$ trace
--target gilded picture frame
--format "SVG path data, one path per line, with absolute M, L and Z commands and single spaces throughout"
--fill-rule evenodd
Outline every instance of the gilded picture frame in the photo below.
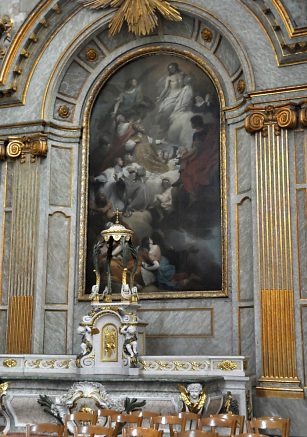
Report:
M 95 279 L 91 257 L 93 245 L 99 236 L 99 232 L 113 219 L 115 207 L 123 212 L 121 219 L 124 225 L 136 233 L 135 243 L 142 251 L 139 274 L 136 278 L 140 299 L 219 297 L 228 296 L 227 277 L 227 198 L 226 175 L 226 142 L 225 127 L 221 109 L 224 105 L 224 98 L 221 86 L 216 76 L 203 59 L 191 53 L 169 46 L 150 46 L 125 54 L 103 73 L 93 88 L 85 108 L 82 144 L 78 279 L 79 283 L 78 295 L 80 300 L 87 300 Z M 120 294 L 114 293 L 113 298 L 119 298 Z

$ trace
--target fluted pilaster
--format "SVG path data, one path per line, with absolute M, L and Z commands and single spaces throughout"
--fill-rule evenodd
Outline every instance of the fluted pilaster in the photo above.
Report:
M 258 395 L 273 396 L 284 394 L 293 397 L 301 397 L 303 393 L 297 373 L 294 319 L 294 299 L 292 245 L 291 234 L 292 230 L 290 204 L 289 155 L 289 130 L 295 128 L 298 122 L 298 113 L 294 105 L 278 107 L 252 108 L 245 122 L 245 127 L 248 132 L 254 135 L 254 144 L 256 151 L 256 186 L 257 208 L 258 274 L 261 327 L 262 374 L 259 380 Z
M 36 135 L 31 137 L 9 138 L 5 153 L 6 157 L 14 161 L 11 181 L 12 185 L 11 190 L 12 196 L 10 248 L 9 252 L 10 256 L 8 267 L 8 323 L 6 347 L 8 353 L 31 353 L 33 306 L 35 283 L 38 212 L 39 176 L 40 156 L 47 155 L 47 143 L 45 137 Z

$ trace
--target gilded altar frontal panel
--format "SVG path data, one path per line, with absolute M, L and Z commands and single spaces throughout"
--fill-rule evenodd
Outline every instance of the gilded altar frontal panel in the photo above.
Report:
M 221 89 L 214 75 L 200 59 L 186 53 L 156 48 L 148 52 L 144 51 L 122 61 L 112 73 L 102 78 L 92 97 L 92 104 L 88 106 L 85 123 L 87 127 L 83 145 L 81 217 L 80 247 L 88 247 L 79 256 L 79 296 L 85 300 L 95 282 L 92 257 L 93 248 L 99 239 L 99 235 L 115 218 L 115 209 L 121 210 L 121 223 L 134 231 L 134 243 L 139 249 L 139 263 L 135 278 L 141 299 L 227 296 L 226 281 L 227 264 L 226 255 L 226 185 L 225 132 L 221 121 L 220 110 L 223 100 Z M 112 259 L 111 267 L 113 290 L 118 294 L 121 284 L 121 255 Z M 106 250 L 102 247 L 100 257 L 101 291 L 106 284 Z

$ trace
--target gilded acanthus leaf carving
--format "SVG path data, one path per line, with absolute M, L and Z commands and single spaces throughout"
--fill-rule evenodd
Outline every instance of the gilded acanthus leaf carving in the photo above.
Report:
M 171 3 L 164 0 L 84 0 L 79 0 L 86 7 L 93 9 L 99 9 L 109 7 L 117 9 L 109 24 L 109 35 L 113 36 L 120 32 L 124 22 L 126 21 L 128 26 L 128 30 L 136 35 L 140 36 L 149 35 L 158 23 L 158 18 L 157 13 L 159 13 L 168 20 L 173 21 L 181 21 L 182 19 L 179 11 L 169 4 Z

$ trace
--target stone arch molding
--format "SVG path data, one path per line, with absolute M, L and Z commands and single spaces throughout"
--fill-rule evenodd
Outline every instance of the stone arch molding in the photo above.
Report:
M 109 10 L 92 11 L 82 7 L 77 0 L 44 0 L 36 9 L 19 31 L 14 40 L 10 49 L 2 63 L 0 77 L 0 103 L 8 106 L 24 104 L 33 108 L 32 117 L 46 121 L 55 120 L 61 124 L 81 124 L 83 103 L 91 88 L 104 71 L 113 70 L 123 53 L 134 53 L 141 48 L 152 45 L 164 47 L 175 47 L 178 51 L 200 57 L 206 64 L 209 71 L 213 72 L 220 84 L 225 106 L 239 106 L 244 100 L 245 95 L 254 90 L 254 81 L 251 66 L 243 47 L 232 32 L 214 16 L 193 4 L 179 5 L 183 18 L 182 23 L 172 23 L 162 20 L 157 30 L 149 37 L 138 38 L 123 31 L 116 37 L 111 39 L 107 38 L 107 26 L 113 14 Z
M 124 64 L 138 57 L 155 52 L 175 53 L 189 58 L 202 66 L 214 80 L 220 96 L 222 106 L 239 106 L 244 102 L 247 89 L 249 93 L 254 87 L 253 75 L 247 58 L 241 47 L 230 33 L 225 37 L 226 30 L 220 23 L 219 27 L 207 18 L 197 17 L 190 12 L 183 15 L 183 23 L 177 24 L 162 23 L 158 32 L 150 37 L 136 38 L 130 34 L 123 32 L 117 37 L 109 39 L 107 29 L 109 17 L 96 23 L 88 30 L 86 39 L 82 33 L 68 52 L 64 53 L 62 58 L 49 81 L 42 107 L 42 118 L 72 124 L 81 124 L 82 115 L 84 108 L 83 103 L 100 87 L 96 85 L 104 82 Z

